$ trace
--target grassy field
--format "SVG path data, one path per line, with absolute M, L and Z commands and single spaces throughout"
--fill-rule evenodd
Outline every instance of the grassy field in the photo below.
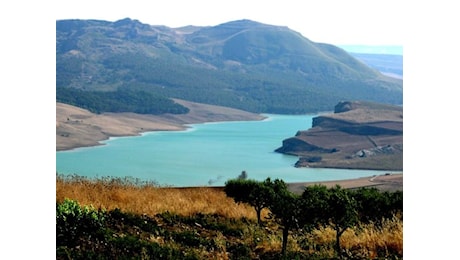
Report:
M 267 220 L 264 227 L 258 227 L 255 211 L 252 207 L 236 203 L 224 193 L 221 188 L 176 188 L 158 187 L 152 184 L 140 184 L 128 179 L 100 179 L 93 181 L 78 176 L 68 177 L 56 176 L 56 200 L 58 204 L 66 199 L 72 199 L 83 205 L 89 205 L 109 211 L 116 209 L 132 214 L 156 223 L 163 230 L 168 230 L 167 235 L 162 231 L 156 235 L 135 227 L 130 231 L 120 231 L 112 236 L 133 236 L 148 243 L 155 243 L 193 254 L 199 259 L 236 259 L 242 251 L 247 258 L 240 259 L 275 259 L 281 248 L 281 233 L 276 224 Z M 394 218 L 386 220 L 380 228 L 372 224 L 362 225 L 347 230 L 341 237 L 341 246 L 352 256 L 367 259 L 389 259 L 403 258 L 403 228 L 402 215 Z M 290 233 L 288 247 L 288 251 L 295 255 L 323 258 L 329 258 L 334 256 L 335 231 L 328 227 L 315 229 L 311 232 L 298 231 Z M 268 216 L 269 211 L 263 211 L 262 217 Z M 184 242 L 184 236 L 193 235 Z M 202 245 L 212 243 L 212 247 Z M 198 241 L 196 245 L 193 241 Z
M 97 208 L 101 207 L 108 210 L 118 208 L 131 213 L 153 215 L 167 211 L 183 215 L 190 215 L 198 212 L 206 214 L 218 214 L 229 218 L 244 217 L 251 219 L 256 219 L 255 210 L 249 206 L 241 204 L 237 204 L 221 190 L 212 188 L 161 188 L 154 185 L 137 185 L 132 181 L 117 179 L 112 179 L 93 181 L 79 177 L 67 179 L 57 177 L 56 183 L 56 196 L 57 202 L 61 202 L 66 198 L 78 201 L 81 205 L 92 205 Z

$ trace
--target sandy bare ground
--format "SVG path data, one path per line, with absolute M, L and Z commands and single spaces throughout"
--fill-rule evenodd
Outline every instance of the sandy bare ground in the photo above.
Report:
M 339 185 L 343 188 L 350 189 L 364 187 L 374 187 L 380 190 L 385 191 L 396 191 L 398 190 L 403 191 L 403 173 L 394 173 L 390 174 L 386 174 L 353 179 L 334 181 L 315 182 L 295 183 L 288 183 L 289 191 L 300 194 L 302 193 L 305 187 L 313 185 L 318 184 L 324 185 L 328 187 L 334 187 L 335 185 Z
M 143 132 L 154 131 L 174 131 L 183 130 L 187 128 L 186 124 L 221 121 L 260 120 L 265 118 L 258 114 L 251 113 L 240 110 L 179 100 L 175 101 L 189 108 L 190 112 L 186 114 L 180 115 L 167 114 L 159 116 L 155 115 L 144 115 L 132 113 L 109 113 L 95 114 L 83 109 L 73 106 L 61 103 L 56 103 L 56 151 L 67 150 L 79 147 L 93 146 L 100 145 L 100 141 L 106 140 L 110 137 L 138 135 Z

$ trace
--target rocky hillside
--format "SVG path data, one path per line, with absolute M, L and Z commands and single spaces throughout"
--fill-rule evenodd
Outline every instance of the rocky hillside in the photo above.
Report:
M 393 104 L 402 104 L 402 80 L 387 77 L 352 56 L 342 49 L 330 44 L 314 42 L 287 27 L 270 25 L 248 20 L 232 21 L 215 26 L 205 27 L 190 26 L 178 28 L 145 24 L 128 18 L 114 22 L 95 20 L 56 20 L 56 75 L 57 101 L 82 107 L 99 113 L 106 112 L 185 113 L 184 108 L 166 100 L 173 98 L 208 104 L 230 107 L 258 113 L 295 114 L 328 110 L 341 100 L 365 100 Z M 149 100 L 164 104 L 146 109 L 145 103 L 153 104 Z M 95 93 L 86 95 L 68 89 Z M 75 100 L 75 93 L 82 97 Z M 130 98 L 122 97 L 128 93 Z
M 278 148 L 277 152 L 295 155 L 301 157 L 295 166 L 300 167 L 320 167 L 343 168 L 389 170 L 403 170 L 403 107 L 367 102 L 347 101 L 336 104 L 334 114 L 322 115 L 314 118 L 311 130 L 300 131 L 293 137 L 284 140 L 282 147 Z

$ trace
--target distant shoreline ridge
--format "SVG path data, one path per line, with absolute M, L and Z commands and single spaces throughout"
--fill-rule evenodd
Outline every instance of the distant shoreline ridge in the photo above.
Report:
M 397 45 L 351 45 L 345 44 L 343 45 L 336 45 L 339 47 L 343 49 L 348 52 L 355 53 L 375 54 L 379 54 L 398 55 L 403 56 L 403 46 Z

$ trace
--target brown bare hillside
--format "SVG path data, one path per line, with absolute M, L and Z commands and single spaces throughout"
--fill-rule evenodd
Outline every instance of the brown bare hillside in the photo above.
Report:
M 312 128 L 300 131 L 293 137 L 284 140 L 282 146 L 275 151 L 295 155 L 301 157 L 295 166 L 300 167 L 340 168 L 361 169 L 390 170 L 403 171 L 403 112 L 402 107 L 354 101 L 352 102 L 341 102 L 336 106 L 334 114 L 323 115 L 313 118 Z
M 100 141 L 117 136 L 131 136 L 148 131 L 172 131 L 183 130 L 187 127 L 183 124 L 223 121 L 254 120 L 262 120 L 264 116 L 235 109 L 196 103 L 182 100 L 176 100 L 174 101 L 189 108 L 190 112 L 186 114 L 178 115 L 169 114 L 159 115 L 144 115 L 132 113 L 111 113 L 95 114 L 83 109 L 73 106 L 61 103 L 56 103 L 56 150 L 66 150 L 80 147 L 100 145 Z

